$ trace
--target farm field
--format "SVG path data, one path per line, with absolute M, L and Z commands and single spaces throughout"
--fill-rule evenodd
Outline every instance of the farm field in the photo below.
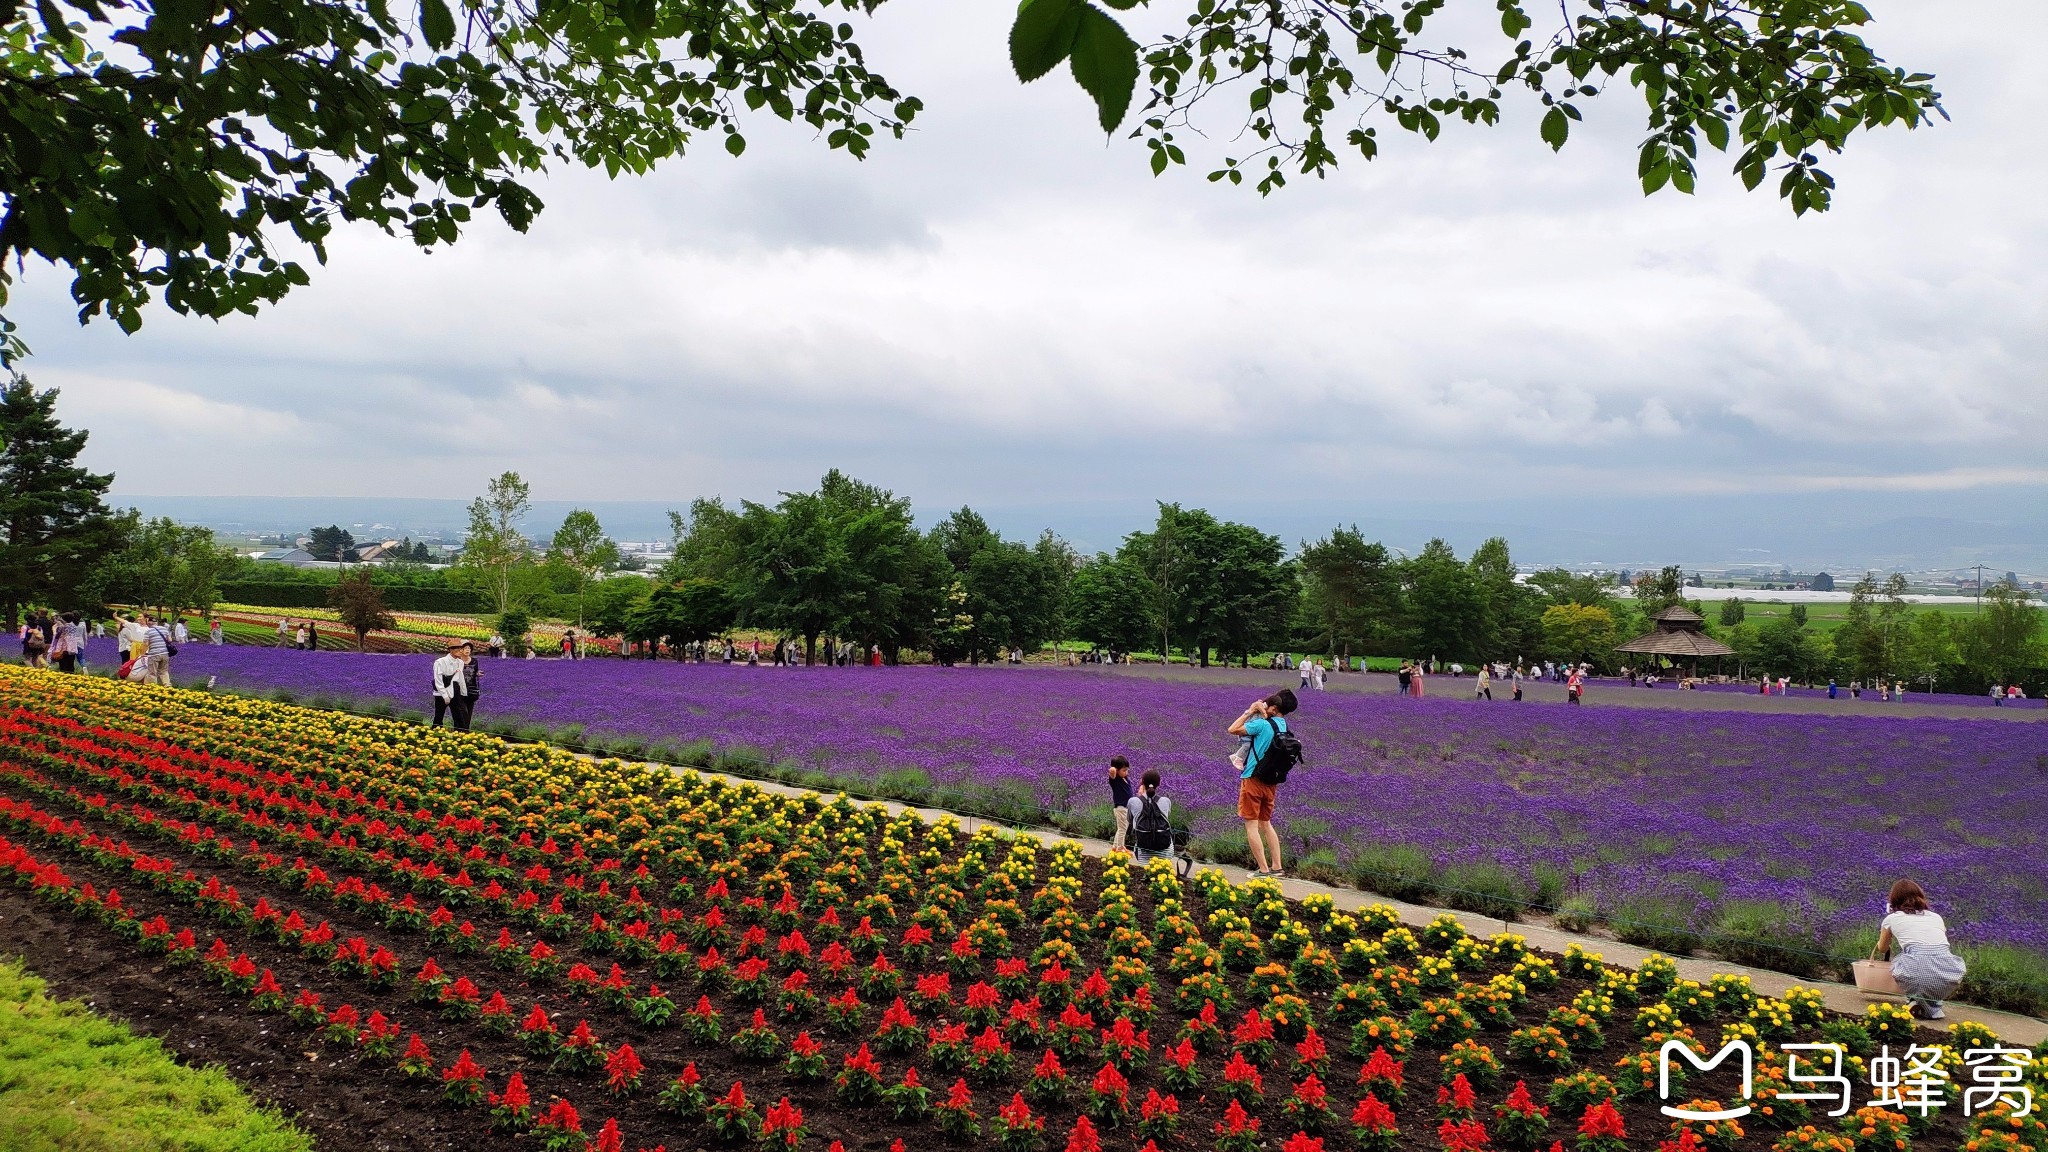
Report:
M 0 945 L 57 970 L 96 966 L 106 987 L 176 986 L 190 1052 L 278 1053 L 290 1071 L 262 1074 L 269 1091 L 303 1106 L 315 1136 L 330 1148 L 533 1147 L 576 1151 L 717 1146 L 865 1150 L 931 1146 L 1127 1150 L 1544 1149 L 1557 1140 L 1586 1152 L 1771 1148 L 1780 1152 L 2040 1148 L 2048 1127 L 1997 1102 L 1905 1112 L 1862 1106 L 1869 1058 L 1917 1042 L 1961 1087 L 1966 1050 L 1997 1044 L 1984 1030 L 1919 1031 L 1896 1005 L 1836 1017 L 1805 992 L 1760 999 L 1737 977 L 1692 985 L 1655 960 L 1627 973 L 1588 953 L 1534 954 L 1512 933 L 1473 938 L 1447 921 L 1413 931 L 1385 911 L 1279 900 L 1274 886 L 1082 858 L 1079 850 L 811 795 L 784 797 L 699 776 L 257 701 L 0 668 L 0 875 Z M 1655 1054 L 1669 1040 L 1706 1054 L 1731 1038 L 1760 1051 L 1750 1117 L 1684 1126 L 1658 1113 Z M 1807 1039 L 1843 1045 L 1857 1088 L 1849 1116 L 1792 1098 L 1781 1044 Z M 1732 1066 L 1683 1077 L 1671 1099 L 1716 1109 L 1741 1091 Z M 2033 1091 L 2048 1089 L 2040 1063 L 2010 1049 Z
M 1398 896 L 1436 888 L 1474 892 L 1479 903 L 1575 904 L 1610 923 L 1639 925 L 1653 946 L 1679 947 L 1679 933 L 1737 927 L 1773 947 L 1842 955 L 1867 947 L 1887 886 L 1900 875 L 1930 882 L 1960 944 L 1979 949 L 1981 972 L 2042 971 L 2048 947 L 2048 823 L 2042 820 L 2048 746 L 2035 724 L 1922 717 L 1792 715 L 1670 709 L 1492 705 L 1332 691 L 1308 694 L 1296 718 L 1310 761 L 1285 794 L 1280 826 L 1295 859 L 1312 852 L 1332 871 L 1368 870 L 1371 886 Z M 486 661 L 479 720 L 536 725 L 634 752 L 691 745 L 794 782 L 830 787 L 838 779 L 905 798 L 1049 809 L 1071 828 L 1109 823 L 1102 765 L 1118 751 L 1163 774 L 1201 849 L 1225 857 L 1242 845 L 1225 725 L 1261 687 L 1052 669 L 775 669 L 649 661 Z M 199 647 L 178 663 L 181 678 L 217 676 L 222 686 L 419 708 L 427 667 L 416 658 Z

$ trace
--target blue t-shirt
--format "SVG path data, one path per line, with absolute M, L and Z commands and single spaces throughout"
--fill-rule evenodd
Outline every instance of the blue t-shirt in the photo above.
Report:
M 1287 731 L 1287 724 L 1284 718 L 1275 720 L 1256 716 L 1245 723 L 1245 733 L 1251 740 L 1251 748 L 1240 779 L 1250 779 L 1273 740 L 1276 723 L 1279 731 Z

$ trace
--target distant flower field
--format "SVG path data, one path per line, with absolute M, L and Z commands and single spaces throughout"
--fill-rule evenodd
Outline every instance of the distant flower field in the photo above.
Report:
M 1283 791 L 1280 822 L 1298 846 L 1333 851 L 1341 864 L 1424 857 L 1441 888 L 1468 882 L 1497 895 L 1503 871 L 1518 896 L 1554 903 L 1571 896 L 1609 919 L 1702 929 L 1746 908 L 1790 941 L 1823 944 L 1876 922 L 1889 882 L 1904 875 L 1927 883 L 1961 943 L 2016 945 L 2048 953 L 2048 732 L 2033 724 L 1930 718 L 1821 717 L 1407 698 L 1309 693 L 1296 719 L 1309 759 Z M 589 733 L 757 750 L 783 767 L 867 778 L 914 768 L 936 785 L 1008 785 L 1055 809 L 1109 804 L 1101 767 L 1121 751 L 1140 769 L 1157 767 L 1199 838 L 1238 836 L 1226 725 L 1255 693 L 1245 687 L 1138 679 L 1055 669 L 787 669 L 643 662 L 487 660 L 479 719 L 586 725 Z M 427 702 L 425 658 L 192 646 L 178 661 L 178 676 L 218 675 L 223 686 L 386 701 L 415 710 Z

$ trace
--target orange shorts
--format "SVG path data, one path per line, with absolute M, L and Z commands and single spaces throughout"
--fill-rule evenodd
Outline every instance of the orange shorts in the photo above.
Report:
M 1276 796 L 1276 790 L 1274 785 L 1249 777 L 1241 779 L 1238 803 L 1238 813 L 1241 819 L 1248 821 L 1269 821 L 1273 818 Z

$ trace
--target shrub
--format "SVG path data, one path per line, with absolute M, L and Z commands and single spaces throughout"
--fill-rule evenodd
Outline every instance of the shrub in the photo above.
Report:
M 1570 932 L 1582 932 L 1593 926 L 1599 919 L 1598 907 L 1592 897 L 1580 893 L 1562 898 L 1556 905 L 1554 920 L 1560 929 Z
M 1416 846 L 1404 844 L 1375 844 L 1359 848 L 1352 855 L 1350 871 L 1353 881 L 1361 888 L 1393 898 L 1412 902 L 1426 899 L 1434 890 L 1435 867 L 1428 853 Z
M 2048 1014 L 2048 956 L 2018 947 L 1999 945 L 1982 945 L 1957 949 L 1969 966 L 1956 998 L 1971 1003 L 2033 1016 Z
M 1627 943 L 1682 955 L 1690 955 L 1698 937 L 1692 928 L 1690 910 L 1678 901 L 1663 897 L 1645 896 L 1626 900 L 1617 905 L 1608 919 L 1618 938 Z
M 1437 886 L 1438 892 L 1451 907 L 1506 921 L 1516 920 L 1528 906 L 1527 894 L 1521 882 L 1501 865 L 1489 861 L 1455 865 L 1444 870 Z
M 1712 948 L 1718 955 L 1735 963 L 1773 969 L 1802 977 L 1816 976 L 1828 962 L 1822 942 L 1795 924 L 1786 907 L 1770 901 L 1742 901 L 1724 905 L 1713 926 Z

